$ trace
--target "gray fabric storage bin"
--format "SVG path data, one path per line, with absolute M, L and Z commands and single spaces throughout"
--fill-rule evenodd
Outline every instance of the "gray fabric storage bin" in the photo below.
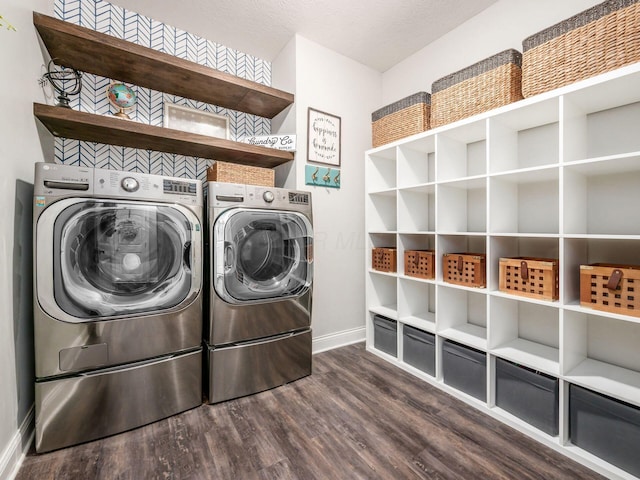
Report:
M 496 405 L 546 433 L 553 436 L 558 435 L 559 401 L 559 383 L 558 379 L 515 364 L 499 358 L 496 361 Z
M 569 435 L 571 443 L 636 476 L 640 477 L 640 457 L 639 453 L 640 437 L 640 408 L 572 384 L 569 389 Z
M 443 343 L 443 375 L 444 383 L 451 386 L 480 400 L 486 401 L 486 353 L 462 345 L 446 339 Z
M 397 322 L 377 314 L 373 316 L 374 330 L 374 347 L 379 350 L 393 356 L 397 357 Z
M 433 376 L 435 375 L 435 335 L 404 324 L 403 329 L 403 361 L 408 364 L 417 368 Z

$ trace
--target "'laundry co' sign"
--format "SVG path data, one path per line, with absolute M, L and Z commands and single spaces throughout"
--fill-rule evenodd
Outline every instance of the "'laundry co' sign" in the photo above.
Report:
M 252 136 L 245 139 L 245 143 L 273 148 L 286 151 L 296 151 L 296 135 L 263 135 L 261 136 Z

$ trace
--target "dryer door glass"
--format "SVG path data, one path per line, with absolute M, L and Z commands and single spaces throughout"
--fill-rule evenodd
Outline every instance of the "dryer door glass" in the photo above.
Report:
M 305 216 L 296 212 L 288 212 L 240 208 L 226 211 L 218 218 L 214 231 L 216 254 L 215 289 L 222 298 L 231 303 L 257 302 L 303 295 L 309 288 L 311 284 L 313 269 L 311 224 Z
M 191 286 L 190 248 L 192 239 L 190 222 L 176 209 L 168 206 L 137 204 L 116 201 L 110 202 L 85 201 L 65 208 L 54 223 L 54 292 L 56 301 L 62 310 L 75 317 L 90 319 L 161 310 L 176 306 L 186 298 Z

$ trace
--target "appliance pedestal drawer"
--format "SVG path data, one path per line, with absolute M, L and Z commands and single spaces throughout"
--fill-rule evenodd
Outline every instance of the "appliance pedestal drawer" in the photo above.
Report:
M 93 440 L 126 431 L 170 416 L 200 405 L 202 401 L 202 349 L 144 362 L 98 370 L 70 377 L 49 379 L 35 383 L 36 437 L 36 451 L 41 453 Z
M 285 384 L 311 374 L 312 361 L 311 352 L 311 329 L 227 346 L 208 348 L 208 403 L 215 403 L 259 392 Z

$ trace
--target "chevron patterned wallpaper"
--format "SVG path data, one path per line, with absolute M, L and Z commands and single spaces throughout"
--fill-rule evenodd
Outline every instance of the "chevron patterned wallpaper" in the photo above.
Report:
M 271 63 L 245 54 L 116 6 L 102 0 L 55 0 L 55 17 L 148 47 L 269 86 L 271 82 Z M 66 139 L 56 138 L 55 161 L 62 163 L 192 178 L 203 179 L 212 160 Z M 127 114 L 135 121 L 158 126 L 163 126 L 164 103 L 168 102 L 226 116 L 229 120 L 230 136 L 231 140 L 238 140 L 246 136 L 271 134 L 271 125 L 268 119 L 199 102 L 132 85 L 137 95 L 137 105 Z M 115 110 L 107 101 L 106 90 L 112 79 L 84 73 L 81 94 L 70 98 L 72 108 L 83 111 L 100 114 L 109 114 Z

